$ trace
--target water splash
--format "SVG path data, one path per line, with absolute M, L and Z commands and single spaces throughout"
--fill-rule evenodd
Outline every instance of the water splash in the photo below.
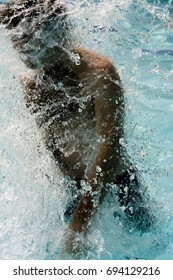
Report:
M 158 210 L 160 218 L 157 222 L 157 226 L 150 232 L 143 234 L 133 231 L 132 227 L 126 228 L 125 223 L 124 211 L 119 206 L 116 194 L 116 188 L 109 194 L 93 224 L 94 225 L 87 238 L 87 244 L 82 259 L 155 259 L 172 257 L 172 191 L 171 180 L 173 176 L 172 159 L 172 134 L 171 130 L 172 116 L 172 56 L 162 55 L 159 50 L 171 50 L 172 44 L 172 14 L 170 13 L 171 1 L 160 6 L 149 1 L 113 1 L 109 0 L 91 1 L 67 1 L 69 6 L 69 16 L 74 20 L 76 25 L 74 33 L 78 35 L 78 42 L 82 41 L 84 45 L 110 57 L 117 66 L 119 70 L 124 84 L 126 101 L 126 131 L 127 137 L 123 142 L 132 158 L 133 162 L 141 172 L 150 194 L 155 200 L 151 206 Z M 13 49 L 5 31 L 1 29 L 0 56 L 0 109 L 1 113 L 0 140 L 0 234 L 1 238 L 0 249 L 2 259 L 60 259 L 63 236 L 67 229 L 63 215 L 67 199 L 65 191 L 64 178 L 43 143 L 34 119 L 26 109 L 23 97 L 23 90 L 20 84 L 20 74 L 27 70 L 19 60 L 18 55 Z

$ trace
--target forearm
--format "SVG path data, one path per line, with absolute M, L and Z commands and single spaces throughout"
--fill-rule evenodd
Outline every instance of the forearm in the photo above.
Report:
M 113 138 L 112 136 L 111 139 L 105 140 L 105 142 L 100 145 L 99 153 L 98 154 L 89 174 L 88 178 L 88 182 L 92 187 L 93 192 L 95 189 L 96 191 L 99 186 L 99 182 L 100 183 L 104 186 L 108 183 L 112 182 L 121 165 L 121 159 L 120 155 L 121 151 L 121 148 L 119 144 L 112 140 Z
M 105 142 L 100 145 L 99 153 L 98 154 L 96 160 L 93 165 L 91 169 L 90 173 L 88 177 L 88 183 L 92 189 L 85 193 L 81 199 L 75 211 L 71 222 L 70 227 L 73 231 L 78 232 L 86 231 L 89 225 L 90 220 L 97 210 L 97 209 L 102 202 L 107 193 L 108 189 L 108 184 L 114 181 L 119 168 L 120 162 L 119 163 L 120 157 L 119 158 L 120 152 L 119 147 L 115 147 L 115 143 L 111 145 Z
M 84 194 L 79 203 L 73 215 L 72 220 L 70 224 L 70 229 L 76 232 L 80 232 L 84 231 L 85 232 L 88 227 L 88 224 L 91 218 L 95 213 L 97 208 L 96 204 L 94 200 L 94 194 L 92 191 L 88 191 L 88 192 Z

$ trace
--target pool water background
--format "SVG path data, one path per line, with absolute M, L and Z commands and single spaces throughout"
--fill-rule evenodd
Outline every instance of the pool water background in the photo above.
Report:
M 70 16 L 76 21 L 75 34 L 82 40 L 84 45 L 110 57 L 119 70 L 124 85 L 126 102 L 126 119 L 125 124 L 126 138 L 124 142 L 133 162 L 140 171 L 151 198 L 151 207 L 156 217 L 156 227 L 149 232 L 141 234 L 126 227 L 124 222 L 114 217 L 115 212 L 122 212 L 118 205 L 116 196 L 112 199 L 109 194 L 96 218 L 91 231 L 87 238 L 85 246 L 85 254 L 80 258 L 91 259 L 173 259 L 173 195 L 172 186 L 173 172 L 172 123 L 171 119 L 173 108 L 173 55 L 171 55 L 173 39 L 173 8 L 172 1 L 135 1 L 131 0 L 117 1 L 110 0 L 92 1 L 71 0 L 67 1 L 70 8 Z M 65 185 L 62 175 L 42 143 L 40 133 L 35 124 L 34 119 L 26 109 L 19 77 L 26 69 L 13 49 L 5 31 L 1 27 L 0 54 L 0 110 L 1 114 L 0 123 L 0 246 L 0 259 L 61 259 L 61 248 L 67 227 L 63 218 L 63 212 L 68 199 L 64 190 Z

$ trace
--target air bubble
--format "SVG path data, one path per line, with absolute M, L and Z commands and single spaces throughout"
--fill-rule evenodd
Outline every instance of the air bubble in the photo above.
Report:
M 121 85 L 120 84 L 119 80 L 115 80 L 115 84 L 117 85 Z
M 133 173 L 130 177 L 131 182 L 133 179 L 134 181 L 135 176 Z
M 80 65 L 81 62 L 78 60 L 74 63 L 77 65 Z
M 102 170 L 99 166 L 96 166 L 96 172 L 100 173 Z
M 124 145 L 124 138 L 120 138 L 119 140 L 119 144 Z
M 74 54 L 74 53 L 70 55 L 71 60 L 77 65 L 80 65 L 81 63 L 79 54 Z
M 58 86 L 59 88 L 63 88 L 63 83 L 62 82 L 58 82 Z

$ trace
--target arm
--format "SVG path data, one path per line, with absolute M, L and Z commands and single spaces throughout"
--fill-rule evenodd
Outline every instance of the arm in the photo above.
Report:
M 96 211 L 98 206 L 102 201 L 106 194 L 107 190 L 107 185 L 113 181 L 121 168 L 121 161 L 119 140 L 123 135 L 124 96 L 119 76 L 111 62 L 107 58 L 101 57 L 93 53 L 80 49 L 78 52 L 81 58 L 81 64 L 77 69 L 79 78 L 84 81 L 84 85 L 88 86 L 90 83 L 90 90 L 94 98 L 95 113 L 96 119 L 96 129 L 97 133 L 103 140 L 100 145 L 98 154 L 88 177 L 88 182 L 91 187 L 91 192 L 85 193 L 76 209 L 71 222 L 70 227 L 74 232 L 80 232 L 87 229 L 91 216 L 93 216 Z M 98 167 L 100 168 L 101 172 L 97 172 Z

